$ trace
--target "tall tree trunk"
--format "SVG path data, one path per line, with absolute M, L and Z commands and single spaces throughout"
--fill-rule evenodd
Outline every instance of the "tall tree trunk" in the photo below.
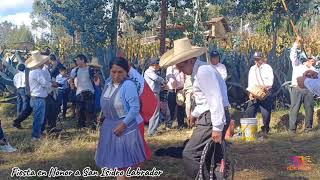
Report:
M 111 42 L 110 46 L 112 54 L 112 57 L 115 57 L 117 48 L 117 44 L 118 28 L 118 23 L 119 7 L 119 0 L 114 0 L 112 15 L 111 24 L 111 38 L 110 42 Z
M 168 7 L 168 1 L 166 0 L 161 0 L 161 17 L 160 34 L 160 55 L 164 54 L 166 50 L 165 42 L 166 34 L 166 23 Z
M 96 53 L 99 61 L 103 67 L 103 78 L 105 79 L 109 77 L 110 66 L 109 66 L 111 61 L 116 57 L 117 49 L 118 28 L 118 24 L 119 8 L 119 0 L 114 0 L 112 14 L 111 22 L 110 25 L 112 28 L 111 27 L 110 45 L 108 49 L 106 49 L 99 47 L 96 49 Z

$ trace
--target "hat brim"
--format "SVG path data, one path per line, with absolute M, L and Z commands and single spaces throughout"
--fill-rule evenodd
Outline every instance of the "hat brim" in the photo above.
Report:
M 49 56 L 40 56 L 40 59 L 36 61 L 37 60 L 35 60 L 31 57 L 26 60 L 25 63 L 26 67 L 29 68 L 35 68 L 40 66 L 44 64 L 48 61 L 49 61 Z
M 198 57 L 203 54 L 207 51 L 207 48 L 203 47 L 191 47 L 193 48 L 189 50 L 181 53 L 179 54 L 174 55 L 174 50 L 172 49 L 167 52 L 160 58 L 160 63 L 158 64 L 162 67 L 166 67 L 171 66 L 177 64 L 178 64 L 192 58 L 197 57 Z
M 96 68 L 102 68 L 102 66 L 98 64 L 87 64 L 90 66 Z

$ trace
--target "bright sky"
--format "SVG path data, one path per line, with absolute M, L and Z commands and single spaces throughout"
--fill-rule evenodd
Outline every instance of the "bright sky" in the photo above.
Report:
M 28 26 L 31 26 L 31 21 L 30 14 L 32 11 L 32 5 L 34 0 L 0 0 L 0 22 L 7 21 L 8 21 L 18 26 L 24 24 Z
M 34 1 L 35 0 L 0 0 L 0 23 L 6 21 L 7 21 L 19 26 L 23 24 L 24 24 L 30 27 L 30 29 L 31 29 L 31 23 L 32 21 L 30 15 L 32 11 L 32 5 Z M 35 30 L 31 30 L 33 32 L 32 33 L 38 37 L 40 37 L 41 33 L 44 32 L 48 33 L 50 29 L 40 30 L 42 29 L 39 29 Z

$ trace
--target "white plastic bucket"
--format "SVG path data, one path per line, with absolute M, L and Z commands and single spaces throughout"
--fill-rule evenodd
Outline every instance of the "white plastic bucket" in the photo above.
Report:
M 240 121 L 241 125 L 242 139 L 244 141 L 254 141 L 258 138 L 256 136 L 257 130 L 257 125 L 258 123 L 257 118 L 241 118 Z

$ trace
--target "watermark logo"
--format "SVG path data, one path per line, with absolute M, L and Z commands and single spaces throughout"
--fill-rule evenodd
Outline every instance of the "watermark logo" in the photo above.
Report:
M 289 163 L 287 167 L 287 170 L 292 171 L 296 171 L 300 170 L 303 171 L 308 171 L 312 169 L 311 164 L 312 166 L 312 161 L 310 156 L 291 156 L 290 159 Z

